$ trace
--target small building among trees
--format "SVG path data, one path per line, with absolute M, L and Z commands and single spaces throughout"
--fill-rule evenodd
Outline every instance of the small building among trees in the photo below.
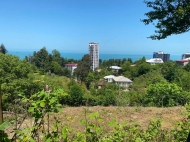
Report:
M 133 82 L 129 79 L 123 76 L 119 76 L 117 77 L 113 75 L 108 75 L 110 76 L 105 76 L 104 79 L 105 82 L 112 82 L 119 85 L 120 86 L 126 87 L 126 88 L 130 86 L 132 83 Z
M 76 63 L 73 63 L 69 64 L 65 64 L 65 67 L 71 71 L 71 75 L 73 75 L 74 71 L 77 67 L 77 64 Z

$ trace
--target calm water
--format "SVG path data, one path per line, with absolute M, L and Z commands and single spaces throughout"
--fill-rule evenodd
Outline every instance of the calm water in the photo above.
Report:
M 135 55 L 137 54 L 100 54 L 100 59 L 105 60 L 112 59 L 116 59 L 131 58 L 133 62 L 134 61 L 135 61 L 143 57 L 143 56 L 147 59 L 153 58 L 151 57 L 154 55 L 140 54 Z M 70 59 L 69 58 L 77 59 L 75 60 L 80 60 L 83 56 L 84 54 L 88 54 L 86 53 L 68 53 L 60 52 L 62 56 L 62 57 Z M 13 51 L 9 51 L 11 52 L 8 52 L 8 54 L 16 55 L 17 56 L 21 59 L 24 59 L 25 57 L 26 56 L 31 55 L 32 57 L 33 53 L 34 52 L 25 51 L 21 51 L 17 52 Z M 177 60 L 181 59 L 181 55 L 170 55 L 170 59 L 173 60 Z

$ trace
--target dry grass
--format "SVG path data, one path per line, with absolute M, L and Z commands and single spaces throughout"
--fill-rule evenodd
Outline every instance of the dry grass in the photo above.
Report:
M 152 107 L 120 107 L 110 106 L 108 107 L 97 106 L 93 107 L 66 107 L 62 109 L 62 112 L 55 114 L 51 114 L 50 120 L 50 124 L 51 128 L 49 129 L 52 129 L 55 122 L 54 117 L 59 118 L 62 126 L 69 125 L 73 128 L 74 128 L 73 132 L 77 131 L 81 131 L 81 132 L 85 130 L 85 126 L 81 123 L 81 120 L 85 119 L 86 115 L 87 119 L 91 121 L 88 117 L 90 113 L 98 112 L 103 121 L 103 122 L 98 123 L 103 127 L 104 131 L 108 131 L 112 128 L 108 127 L 108 123 L 114 120 L 118 123 L 124 123 L 131 124 L 135 122 L 139 123 L 142 128 L 146 129 L 151 119 L 156 119 L 160 118 L 162 121 L 162 128 L 165 129 L 170 129 L 170 130 L 175 127 L 175 123 L 184 119 L 185 117 L 185 108 L 183 107 L 160 108 Z M 23 122 L 21 129 L 22 128 L 28 127 L 32 126 L 32 123 L 33 119 L 29 118 Z M 47 129 L 47 121 L 45 125 Z
M 143 129 L 146 129 L 151 119 L 156 119 L 160 118 L 162 121 L 162 128 L 165 129 L 170 129 L 174 128 L 176 122 L 177 122 L 185 118 L 185 108 L 183 107 L 160 108 L 150 107 L 118 107 L 110 106 L 108 107 L 97 106 L 93 107 L 69 107 L 63 108 L 62 112 L 54 115 L 59 118 L 60 118 L 61 122 L 64 126 L 65 123 L 71 122 L 70 124 L 72 128 L 79 129 L 84 129 L 84 127 L 81 123 L 81 119 L 85 119 L 85 111 L 87 115 L 87 117 L 89 113 L 98 112 L 103 120 L 103 123 L 100 125 L 104 125 L 105 130 L 108 123 L 114 120 L 118 123 L 125 123 L 130 124 L 134 122 L 136 122 L 140 124 Z M 51 122 L 53 122 L 53 117 L 51 117 Z

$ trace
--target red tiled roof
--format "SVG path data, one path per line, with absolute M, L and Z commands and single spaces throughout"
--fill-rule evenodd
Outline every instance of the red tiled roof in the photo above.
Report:
M 77 66 L 77 64 L 73 63 L 69 64 L 65 64 L 65 66 Z
M 189 62 L 189 60 L 176 60 L 176 62 Z

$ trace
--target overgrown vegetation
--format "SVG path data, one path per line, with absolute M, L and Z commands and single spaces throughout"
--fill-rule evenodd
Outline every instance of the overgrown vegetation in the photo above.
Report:
M 44 132 L 49 124 L 44 124 L 45 121 L 49 123 L 48 117 L 51 112 L 57 112 L 59 107 L 66 106 L 94 106 L 98 105 L 105 106 L 136 106 L 137 108 L 142 106 L 146 107 L 151 106 L 162 107 L 183 106 L 189 103 L 190 99 L 190 88 L 188 83 L 190 79 L 189 64 L 185 67 L 178 66 L 175 62 L 169 61 L 163 64 L 151 65 L 147 64 L 144 57 L 138 60 L 133 63 L 131 59 L 113 59 L 101 61 L 100 70 L 96 70 L 93 72 L 90 68 L 91 63 L 87 54 L 79 61 L 75 61 L 80 66 L 73 75 L 64 67 L 66 63 L 73 63 L 73 59 L 64 59 L 57 50 L 53 50 L 51 55 L 48 53 L 45 47 L 39 51 L 34 53 L 34 55 L 23 60 L 19 60 L 18 57 L 0 53 L 0 68 L 1 72 L 0 87 L 1 85 L 0 93 L 2 97 L 2 110 L 15 114 L 15 117 L 7 120 L 13 120 L 15 127 L 15 134 L 11 139 L 15 139 L 28 141 L 29 139 L 35 141 L 38 139 L 45 141 L 60 141 L 63 139 L 67 139 L 71 141 L 126 141 L 130 140 L 133 141 L 167 141 L 180 138 L 175 132 L 182 133 L 184 141 L 186 135 L 189 131 L 189 122 L 186 126 L 183 121 L 179 123 L 180 130 L 176 128 L 175 130 L 170 131 L 162 130 L 160 127 L 160 120 L 155 120 L 150 124 L 151 130 L 143 130 L 140 126 L 136 125 L 131 126 L 118 124 L 114 124 L 113 131 L 103 133 L 101 126 L 86 119 L 83 121 L 86 127 L 86 131 L 82 132 L 71 133 L 72 129 L 66 126 L 60 126 L 61 124 L 60 120 L 56 119 L 55 128 Z M 127 92 L 124 88 L 112 83 L 105 83 L 100 89 L 97 84 L 107 75 L 122 75 L 134 81 L 133 84 L 129 87 Z M 33 124 L 30 128 L 24 129 L 19 127 L 17 122 L 22 123 L 25 119 L 30 117 L 34 120 Z M 122 67 L 122 71 L 118 72 L 110 70 L 110 65 L 118 65 Z M 101 117 L 98 113 L 94 114 L 91 114 L 95 120 Z M 147 136 L 149 132 L 156 131 L 158 136 L 151 134 L 151 136 Z M 0 130 L 3 130 L 8 123 L 3 123 Z M 38 133 L 38 128 L 43 126 L 43 131 Z M 9 138 L 5 135 L 1 135 L 6 139 Z M 22 119 L 17 120 L 21 114 Z M 21 101 L 21 95 L 24 100 L 25 101 Z M 168 134 L 163 136 L 162 133 Z M 47 93 L 47 85 L 49 88 Z M 155 126 L 155 130 L 151 128 Z
M 51 55 L 48 53 L 45 47 L 34 53 L 34 55 L 26 58 L 26 59 L 20 62 L 18 58 L 9 55 L 1 54 L 1 59 L 2 73 L 6 71 L 6 74 L 1 74 L 3 81 L 1 87 L 3 95 L 3 110 L 11 110 L 11 103 L 17 98 L 18 94 L 24 94 L 26 97 L 38 92 L 47 84 L 53 89 L 63 89 L 68 95 L 67 100 L 61 102 L 62 105 L 76 106 L 87 105 L 92 106 L 97 105 L 110 106 L 108 105 L 127 106 L 155 106 L 162 107 L 183 105 L 190 100 L 189 87 L 188 83 L 190 79 L 188 65 L 184 67 L 178 66 L 175 62 L 169 61 L 163 64 L 151 65 L 147 64 L 144 57 L 138 60 L 133 63 L 131 59 L 113 59 L 101 61 L 100 67 L 100 71 L 95 70 L 94 72 L 90 69 L 91 63 L 87 54 L 79 61 L 74 61 L 78 63 L 78 67 L 72 76 L 71 73 L 68 69 L 64 67 L 66 63 L 70 63 L 75 60 L 62 58 L 58 50 L 53 50 Z M 97 87 L 99 82 L 103 82 L 106 75 L 122 75 L 129 78 L 133 81 L 133 85 L 128 88 L 129 92 L 123 91 L 125 89 L 112 83 L 104 84 L 101 88 Z M 112 71 L 109 67 L 112 65 L 118 65 L 122 67 L 122 71 L 118 72 Z M 77 88 L 82 91 L 73 91 Z M 26 74 L 24 79 L 20 78 L 25 76 L 21 74 Z M 73 97 L 81 96 L 77 99 Z M 73 98 L 76 102 L 72 102 Z M 12 58 L 14 58 L 14 62 Z M 22 64 L 18 63 L 22 62 Z
M 51 90 L 46 90 L 33 95 L 29 98 L 22 96 L 23 103 L 27 104 L 28 108 L 28 114 L 33 121 L 32 126 L 26 126 L 28 127 L 17 129 L 19 128 L 14 129 L 14 136 L 10 139 L 6 133 L 5 133 L 0 137 L 2 141 L 7 141 L 7 142 L 15 140 L 20 141 L 28 142 L 39 141 L 49 142 L 53 141 L 55 142 L 68 141 L 82 141 L 86 142 L 103 141 L 131 141 L 129 142 L 138 141 L 140 142 L 145 141 L 153 141 L 158 142 L 162 141 L 164 142 L 171 141 L 175 141 L 177 142 L 182 141 L 186 141 L 189 132 L 190 126 L 190 104 L 186 104 L 186 116 L 182 121 L 178 122 L 174 128 L 168 130 L 162 129 L 161 124 L 161 119 L 152 119 L 149 124 L 147 129 L 142 129 L 138 123 L 133 123 L 129 124 L 125 123 L 118 123 L 115 119 L 107 124 L 106 125 L 110 128 L 108 132 L 103 129 L 104 121 L 101 116 L 98 112 L 93 113 L 89 113 L 86 109 L 84 113 L 85 119 L 81 120 L 81 124 L 84 125 L 83 131 L 79 131 L 69 125 L 74 121 L 68 117 L 68 120 L 66 124 L 62 125 L 60 120 L 54 116 L 54 126 L 50 120 L 50 116 L 52 112 L 56 113 L 60 111 L 61 106 L 58 102 L 59 97 L 61 93 L 59 91 L 49 92 Z M 3 130 L 11 124 L 6 122 L 0 125 L 0 129 Z M 18 123 L 17 121 L 13 123 Z

